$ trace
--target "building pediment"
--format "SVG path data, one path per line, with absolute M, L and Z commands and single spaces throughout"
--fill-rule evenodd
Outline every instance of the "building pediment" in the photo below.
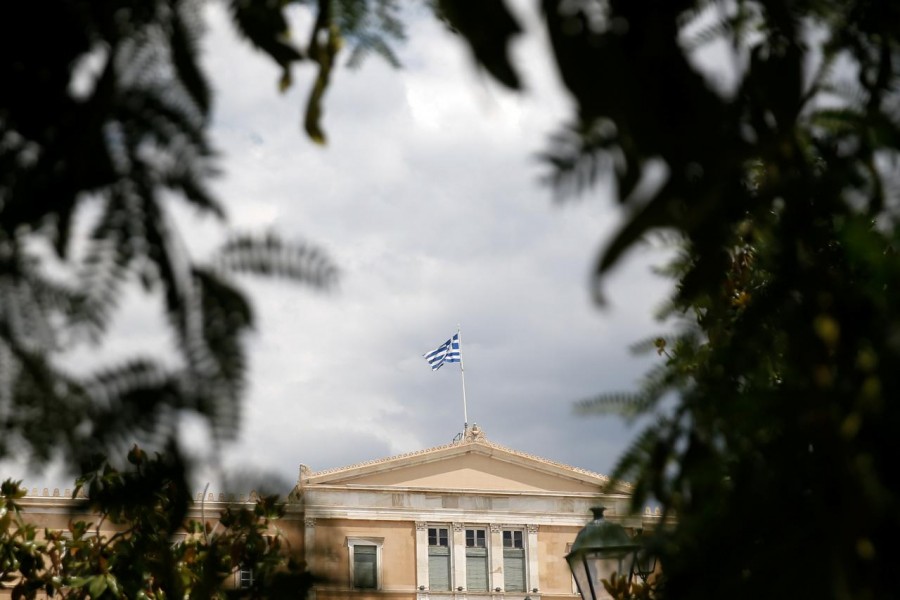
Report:
M 629 493 L 628 485 L 620 484 L 609 490 L 609 478 L 600 474 L 519 452 L 487 440 L 476 425 L 462 439 L 446 445 L 360 464 L 324 471 L 314 472 L 302 467 L 298 489 L 322 486 L 334 486 L 417 489 L 511 493 L 518 492 L 529 493 L 596 494 L 602 491 L 609 493 Z

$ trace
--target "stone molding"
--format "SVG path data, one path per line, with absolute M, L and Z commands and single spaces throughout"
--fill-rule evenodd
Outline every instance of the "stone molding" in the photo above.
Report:
M 487 441 L 485 435 L 483 431 L 477 424 L 473 424 L 472 428 L 467 428 L 464 434 L 464 441 L 468 442 Z
M 608 476 L 585 469 L 547 459 L 536 455 L 515 450 L 488 440 L 483 431 L 478 425 L 474 425 L 464 433 L 463 439 L 438 446 L 384 458 L 361 462 L 346 466 L 318 471 L 311 471 L 306 467 L 301 473 L 301 479 L 315 478 L 347 472 L 357 471 L 364 468 L 379 465 L 383 465 L 411 458 L 429 455 L 453 448 L 470 445 L 477 445 L 501 451 L 515 457 L 560 470 L 593 478 L 606 482 L 610 481 Z M 618 482 L 624 488 L 630 491 L 631 485 L 624 482 Z

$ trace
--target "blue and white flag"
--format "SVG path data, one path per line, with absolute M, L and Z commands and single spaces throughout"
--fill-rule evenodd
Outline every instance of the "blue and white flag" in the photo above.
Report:
M 461 362 L 459 333 L 457 333 L 433 351 L 424 355 L 425 359 L 431 366 L 432 370 L 438 370 L 445 363 Z

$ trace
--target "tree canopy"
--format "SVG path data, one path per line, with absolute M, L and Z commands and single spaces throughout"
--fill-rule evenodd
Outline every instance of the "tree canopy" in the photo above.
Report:
M 676 331 L 638 345 L 657 351 L 664 361 L 636 394 L 605 394 L 581 404 L 582 410 L 650 415 L 653 421 L 622 458 L 614 475 L 635 481 L 634 507 L 655 498 L 676 524 L 658 532 L 651 542 L 666 577 L 654 594 L 673 598 L 830 597 L 880 598 L 896 596 L 889 557 L 898 529 L 898 476 L 891 464 L 892 440 L 900 425 L 897 397 L 900 318 L 897 307 L 900 125 L 900 7 L 892 1 L 640 1 L 573 2 L 542 0 L 543 21 L 561 79 L 578 106 L 571 122 L 553 139 L 545 155 L 552 185 L 563 195 L 590 190 L 600 176 L 613 176 L 626 221 L 597 260 L 598 284 L 624 254 L 650 233 L 663 232 L 679 240 L 680 255 L 668 270 L 677 286 L 666 312 Z M 519 80 L 508 43 L 519 29 L 511 7 L 499 0 L 483 5 L 442 1 L 445 15 L 469 41 L 476 59 L 499 81 L 516 88 Z M 718 72 L 708 64 L 710 56 L 724 66 Z
M 896 593 L 888 557 L 898 530 L 898 472 L 891 463 L 893 437 L 900 426 L 897 403 L 900 360 L 900 304 L 896 302 L 900 128 L 900 5 L 890 0 L 606 0 L 541 0 L 541 16 L 561 80 L 575 101 L 576 111 L 550 143 L 543 159 L 559 193 L 588 192 L 599 177 L 613 176 L 625 221 L 596 263 L 598 281 L 646 235 L 663 231 L 678 237 L 682 254 L 670 270 L 678 285 L 669 310 L 675 332 L 648 343 L 664 360 L 637 395 L 599 398 L 586 407 L 607 408 L 623 397 L 630 410 L 650 412 L 655 420 L 623 457 L 616 475 L 635 480 L 635 504 L 654 497 L 677 522 L 652 540 L 666 576 L 659 597 L 893 597 Z M 207 138 L 209 91 L 195 57 L 197 4 L 188 0 L 9 4 L 0 17 L 0 294 L 0 397 L 1 457 L 26 442 L 37 457 L 46 457 L 59 431 L 74 454 L 143 432 L 165 436 L 171 411 L 197 410 L 225 434 L 232 426 L 245 372 L 240 333 L 252 324 L 250 308 L 223 268 L 282 273 L 322 285 L 335 270 L 320 254 L 271 239 L 239 238 L 225 245 L 214 269 L 185 256 L 165 207 L 170 193 L 212 215 L 222 212 L 204 186 L 212 166 Z M 239 31 L 283 68 L 282 86 L 289 85 L 294 62 L 317 70 L 302 125 L 312 140 L 323 141 L 322 102 L 337 56 L 347 39 L 358 57 L 371 50 L 392 58 L 389 41 L 402 35 L 401 18 L 391 0 L 298 2 L 314 13 L 308 44 L 292 44 L 286 36 L 285 4 L 236 0 L 228 3 Z M 130 277 L 161 293 L 183 362 L 175 371 L 141 358 L 88 375 L 64 373 L 51 358 L 71 336 L 102 335 L 123 284 Z M 502 0 L 439 0 L 434 7 L 439 17 L 468 42 L 477 63 L 502 84 L 518 90 L 521 67 L 510 58 L 511 43 L 522 30 L 515 12 Z M 79 256 L 73 254 L 72 215 L 87 202 L 101 207 Z M 60 280 L 44 270 L 47 247 L 72 266 L 73 278 Z M 725 63 L 729 82 L 722 83 L 702 59 L 710 53 Z M 75 81 L 89 58 L 103 65 L 88 81 Z
M 182 468 L 171 462 L 173 453 L 150 456 L 136 446 L 128 454 L 128 468 L 120 470 L 99 459 L 79 479 L 74 496 L 84 489 L 84 497 L 76 500 L 74 516 L 65 530 L 38 529 L 20 506 L 26 491 L 9 479 L 0 486 L 0 582 L 10 587 L 13 600 L 41 598 L 131 598 L 145 600 L 171 598 L 209 599 L 214 598 L 303 598 L 312 581 L 275 525 L 286 512 L 275 496 L 258 496 L 254 504 L 237 503 L 218 514 L 201 513 L 201 519 L 188 518 Z M 251 570 L 254 578 L 243 587 L 232 584 L 237 569 Z
M 670 269 L 678 284 L 667 312 L 678 324 L 676 333 L 647 341 L 665 360 L 636 395 L 602 395 L 582 408 L 606 410 L 621 405 L 655 419 L 621 460 L 615 476 L 635 481 L 635 506 L 656 498 L 677 524 L 653 538 L 665 575 L 660 597 L 889 597 L 895 593 L 888 556 L 898 529 L 898 477 L 891 465 L 892 438 L 900 423 L 896 402 L 900 315 L 896 303 L 898 220 L 898 154 L 900 143 L 900 8 L 892 2 L 641 2 L 569 3 L 543 1 L 545 21 L 561 77 L 578 103 L 578 115 L 547 153 L 556 187 L 563 191 L 586 189 L 601 172 L 614 174 L 626 222 L 597 261 L 599 279 L 641 238 L 655 231 L 676 233 L 682 252 Z M 698 58 L 705 50 L 729 61 L 733 85 L 721 86 Z M 662 179 L 649 186 L 647 172 L 654 165 L 664 170 Z
M 319 288 L 333 285 L 338 269 L 324 253 L 308 244 L 284 240 L 274 234 L 236 232 L 208 186 L 216 166 L 208 135 L 212 94 L 197 54 L 204 25 L 200 0 L 59 0 L 48 3 L 8 3 L 0 7 L 0 242 L 0 459 L 18 456 L 41 464 L 54 457 L 83 473 L 95 513 L 127 530 L 111 539 L 87 538 L 87 523 L 74 523 L 67 541 L 52 533 L 45 541 L 19 516 L 16 501 L 22 493 L 15 482 L 4 483 L 0 531 L 0 577 L 18 579 L 15 597 L 33 597 L 40 591 L 72 597 L 216 597 L 238 562 L 253 564 L 258 576 L 253 589 L 236 593 L 258 597 L 302 595 L 309 580 L 279 547 L 259 543 L 265 524 L 282 510 L 272 497 L 262 499 L 253 513 L 237 511 L 220 517 L 228 532 L 213 539 L 184 520 L 190 501 L 187 461 L 181 449 L 178 424 L 186 412 L 200 416 L 218 443 L 235 435 L 247 377 L 246 335 L 254 323 L 252 308 L 235 274 L 278 276 Z M 308 64 L 317 71 L 302 124 L 309 138 L 322 143 L 321 105 L 338 50 L 344 48 L 354 65 L 372 52 L 396 63 L 390 44 L 404 35 L 393 2 L 299 2 L 312 23 L 307 44 L 291 42 L 284 3 L 227 1 L 235 30 L 282 68 L 280 88 L 290 85 L 293 63 Z M 173 343 L 170 361 L 140 355 L 78 371 L 67 367 L 66 357 L 105 340 L 125 291 L 137 286 L 160 302 Z M 222 223 L 224 241 L 214 254 L 201 260 L 191 255 L 171 208 L 181 202 Z M 165 453 L 152 460 L 136 449 L 128 457 L 135 469 L 121 472 L 112 463 L 137 440 Z M 201 536 L 172 550 L 168 535 L 182 526 Z
M 0 77 L 4 82 L 0 103 L 0 298 L 0 457 L 28 455 L 38 463 L 59 455 L 75 466 L 98 451 L 124 451 L 137 436 L 158 448 L 177 439 L 175 423 L 180 412 L 194 412 L 207 420 L 216 439 L 229 439 L 236 429 L 246 377 L 245 335 L 253 325 L 253 312 L 233 273 L 281 276 L 317 287 L 331 286 L 338 271 L 328 257 L 311 245 L 284 241 L 273 234 L 234 233 L 220 204 L 208 188 L 216 167 L 208 136 L 212 93 L 198 59 L 198 40 L 203 30 L 201 2 L 193 0 L 102 2 L 86 1 L 8 4 L 0 10 Z M 288 86 L 293 62 L 312 64 L 317 72 L 303 124 L 310 138 L 321 142 L 321 103 L 338 47 L 349 47 L 354 63 L 371 51 L 393 59 L 388 41 L 403 36 L 390 2 L 340 2 L 304 3 L 314 22 L 307 45 L 290 43 L 284 5 L 236 1 L 228 3 L 236 30 L 283 68 L 280 86 Z M 104 339 L 125 290 L 138 285 L 160 299 L 174 341 L 175 365 L 139 355 L 76 374 L 65 368 L 61 357 Z M 171 207 L 179 201 L 222 223 L 226 239 L 216 254 L 202 261 L 190 255 Z

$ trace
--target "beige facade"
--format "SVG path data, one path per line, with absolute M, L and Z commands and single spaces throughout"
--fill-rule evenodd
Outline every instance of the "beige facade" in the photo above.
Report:
M 419 600 L 572 600 L 578 596 L 564 558 L 578 531 L 590 520 L 590 507 L 607 506 L 605 517 L 631 530 L 656 527 L 658 515 L 629 515 L 629 490 L 627 484 L 611 489 L 605 476 L 509 449 L 491 441 L 475 425 L 460 439 L 447 445 L 350 466 L 316 472 L 301 464 L 298 482 L 290 494 L 287 516 L 275 523 L 296 554 L 303 556 L 310 570 L 325 579 L 314 590 L 311 600 L 331 600 L 336 598 Z M 33 491 L 21 504 L 30 521 L 42 528 L 65 529 L 69 518 L 90 520 L 89 516 L 76 514 L 80 499 L 71 500 L 66 494 Z M 225 507 L 254 499 L 199 494 L 189 517 L 196 519 L 216 515 Z
M 606 517 L 630 529 L 655 526 L 656 515 L 628 515 L 629 488 L 623 485 L 607 491 L 609 480 L 602 475 L 521 453 L 487 440 L 476 425 L 459 441 L 438 447 L 343 468 L 314 472 L 301 465 L 299 480 L 290 497 L 304 513 L 306 560 L 314 572 L 327 576 L 328 582 L 316 587 L 315 600 L 342 598 L 401 598 L 409 600 L 537 600 L 570 600 L 578 596 L 564 558 L 578 531 L 589 521 L 591 506 L 607 506 Z

